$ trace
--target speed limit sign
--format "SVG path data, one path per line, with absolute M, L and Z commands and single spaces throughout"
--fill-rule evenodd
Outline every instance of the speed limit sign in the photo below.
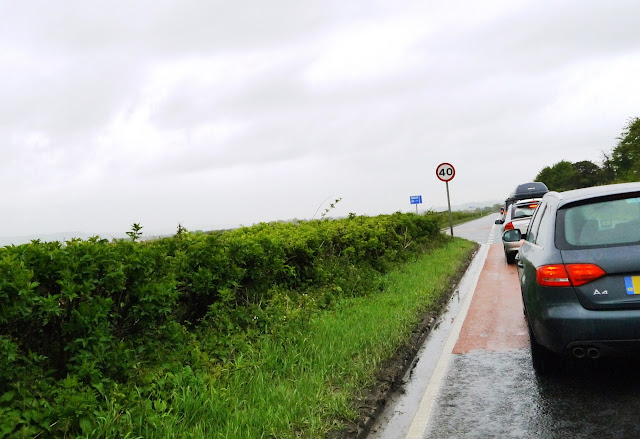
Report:
M 448 206 L 450 227 L 451 235 L 453 238 L 453 223 L 451 210 L 451 206 L 449 192 L 449 187 L 448 182 L 454 178 L 455 174 L 455 169 L 451 164 L 447 163 L 441 163 L 436 170 L 436 174 L 438 178 L 442 181 L 446 183 L 447 199 Z
M 436 172 L 437 177 L 442 181 L 447 182 L 453 179 L 455 175 L 455 169 L 451 164 L 447 163 L 442 163 L 437 167 Z

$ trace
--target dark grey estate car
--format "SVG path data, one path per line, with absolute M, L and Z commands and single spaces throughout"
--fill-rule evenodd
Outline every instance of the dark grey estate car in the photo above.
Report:
M 532 218 L 522 245 L 516 258 L 525 314 L 528 322 L 534 370 L 543 373 L 557 367 L 562 356 L 597 358 L 601 355 L 619 353 L 640 353 L 640 182 L 580 189 L 561 193 L 549 192 L 544 196 Z M 517 229 L 505 233 L 507 239 L 520 240 L 521 232 Z

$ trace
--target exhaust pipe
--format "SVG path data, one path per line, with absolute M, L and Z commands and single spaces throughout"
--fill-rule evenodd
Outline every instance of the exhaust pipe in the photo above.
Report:
M 573 354 L 575 358 L 584 358 L 585 354 L 585 350 L 583 347 L 577 346 L 572 349 L 572 354 Z
M 592 359 L 596 359 L 600 357 L 600 352 L 598 348 L 594 347 L 591 347 L 587 349 L 587 353 L 588 357 Z

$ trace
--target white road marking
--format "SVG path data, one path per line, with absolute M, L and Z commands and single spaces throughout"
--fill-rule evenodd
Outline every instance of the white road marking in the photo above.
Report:
M 421 400 L 417 411 L 405 437 L 407 439 L 421 439 L 424 437 L 433 408 L 436 397 L 439 392 L 451 359 L 453 349 L 458 339 L 463 323 L 465 319 L 481 272 L 488 254 L 489 249 L 489 245 L 481 245 L 480 250 L 472 262 L 467 272 L 459 284 L 460 294 L 465 296 L 464 302 L 455 320 L 454 324 L 441 353 L 440 357 L 423 396 Z M 492 236 L 494 228 L 492 228 Z
M 488 245 L 492 245 L 494 240 L 494 236 L 496 228 L 496 225 L 494 224 L 491 229 L 487 242 Z

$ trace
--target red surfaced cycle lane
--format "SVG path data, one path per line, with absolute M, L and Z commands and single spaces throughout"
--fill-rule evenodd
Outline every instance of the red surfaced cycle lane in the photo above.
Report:
M 464 354 L 474 350 L 501 351 L 511 349 L 526 348 L 529 344 L 526 324 L 522 310 L 522 302 L 516 266 L 506 264 L 501 244 L 495 244 L 490 246 L 488 255 L 473 296 L 472 301 L 458 339 L 452 354 Z

